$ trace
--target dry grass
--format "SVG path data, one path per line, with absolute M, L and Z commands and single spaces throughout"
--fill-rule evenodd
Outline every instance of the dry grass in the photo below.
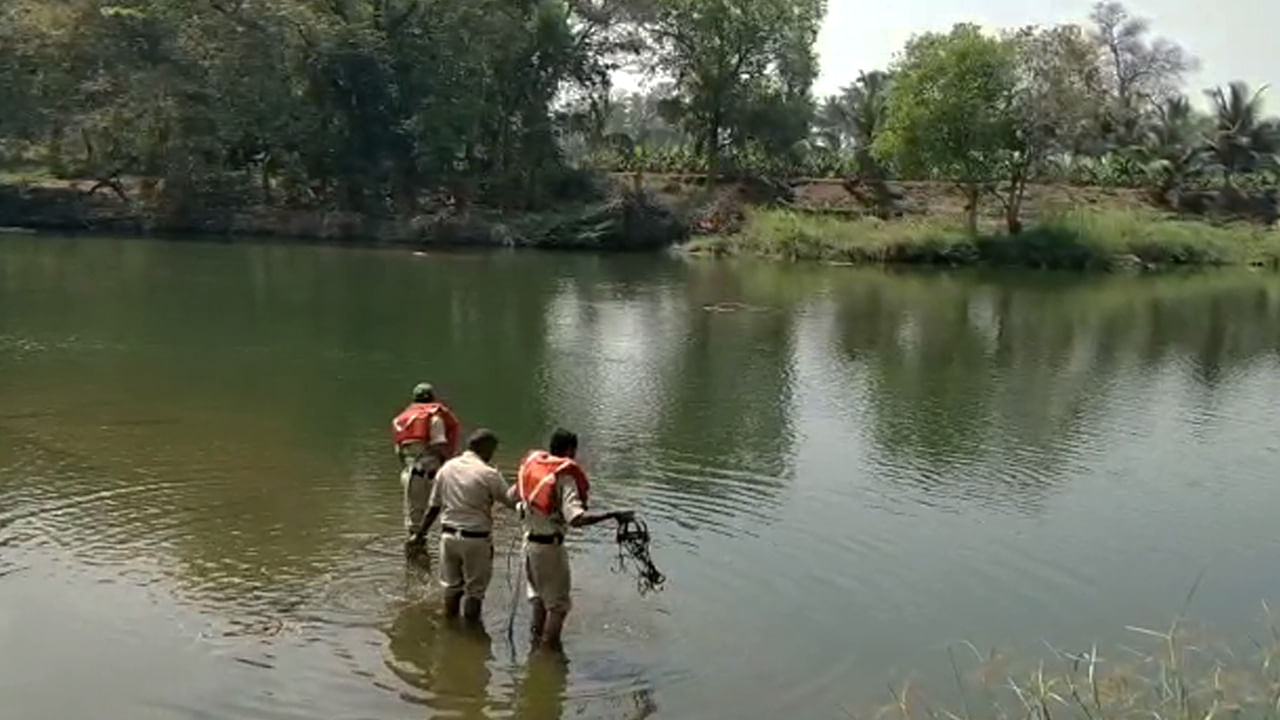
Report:
M 1026 670 L 1010 670 L 1010 660 L 995 653 L 983 655 L 966 643 L 964 652 L 976 660 L 964 670 L 951 652 L 951 665 L 959 694 L 956 708 L 932 707 L 924 694 L 909 684 L 890 688 L 892 702 L 865 715 L 866 720 L 1215 720 L 1222 718 L 1280 719 L 1280 633 L 1264 603 L 1268 620 L 1264 638 L 1253 639 L 1251 649 L 1241 655 L 1184 621 L 1178 620 L 1165 630 L 1129 627 L 1135 638 L 1134 646 L 1122 645 L 1105 654 L 1095 645 L 1079 652 L 1050 648 L 1050 656 Z M 846 711 L 846 715 L 863 720 L 864 716 Z

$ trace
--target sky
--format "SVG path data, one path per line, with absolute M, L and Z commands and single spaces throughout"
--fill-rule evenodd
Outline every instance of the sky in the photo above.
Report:
M 857 77 L 859 71 L 886 67 L 912 34 L 930 30 L 945 30 L 957 22 L 974 22 L 990 28 L 1014 27 L 1031 24 L 1046 25 L 1068 22 L 1087 24 L 1093 0 L 828 0 L 828 14 L 817 45 L 822 66 L 815 92 L 818 97 L 831 94 Z M 1280 114 L 1280 0 L 1134 0 L 1125 4 L 1132 14 L 1150 19 L 1153 36 L 1162 36 L 1178 43 L 1200 60 L 1201 70 L 1188 78 L 1186 92 L 1200 107 L 1206 105 L 1202 89 L 1240 79 L 1255 87 L 1271 83 L 1266 111 Z

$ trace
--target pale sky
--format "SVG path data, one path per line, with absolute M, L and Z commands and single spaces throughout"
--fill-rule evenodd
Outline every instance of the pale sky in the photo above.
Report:
M 894 55 L 915 32 L 946 29 L 957 22 L 975 22 L 991 29 L 1032 24 L 1048 25 L 1066 22 L 1087 23 L 1093 0 L 828 0 L 828 15 L 818 43 L 822 69 L 815 93 L 820 99 L 855 78 L 859 71 L 886 67 Z M 1267 111 L 1272 114 L 1280 113 L 1280 0 L 1134 0 L 1125 4 L 1132 14 L 1150 19 L 1153 36 L 1162 36 L 1177 42 L 1200 60 L 1202 70 L 1187 79 L 1186 93 L 1199 105 L 1205 105 L 1202 89 L 1238 79 L 1247 81 L 1253 88 L 1269 83 Z

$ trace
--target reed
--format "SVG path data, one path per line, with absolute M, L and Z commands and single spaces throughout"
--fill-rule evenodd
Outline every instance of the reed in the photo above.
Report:
M 970 644 L 959 646 L 975 659 L 963 667 L 948 650 L 959 696 L 950 708 L 930 704 L 927 694 L 911 683 L 889 687 L 890 702 L 861 714 L 845 710 L 846 716 L 860 720 L 1213 720 L 1224 718 L 1280 719 L 1280 636 L 1270 608 L 1265 605 L 1265 634 L 1251 639 L 1251 648 L 1239 653 L 1181 618 L 1162 631 L 1133 626 L 1126 629 L 1136 637 L 1133 644 L 1123 644 L 1104 654 L 1095 644 L 1078 651 L 1049 647 L 1046 658 L 1015 671 L 1009 659 L 995 652 L 983 654 Z

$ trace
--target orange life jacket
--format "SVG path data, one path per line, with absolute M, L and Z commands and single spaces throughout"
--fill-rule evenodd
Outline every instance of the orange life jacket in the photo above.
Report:
M 449 408 L 439 403 L 412 403 L 392 421 L 393 436 L 396 447 L 411 442 L 420 442 L 429 444 L 430 436 L 430 420 L 438 414 L 445 424 L 448 455 L 452 456 L 457 454 L 460 440 L 460 422 Z
M 556 476 L 564 472 L 574 479 L 580 499 L 586 508 L 588 502 L 590 484 L 585 472 L 574 459 L 556 457 L 545 451 L 539 450 L 530 453 L 522 463 L 518 472 L 518 486 L 521 499 L 529 507 L 545 515 L 552 515 L 558 507 L 556 492 Z

